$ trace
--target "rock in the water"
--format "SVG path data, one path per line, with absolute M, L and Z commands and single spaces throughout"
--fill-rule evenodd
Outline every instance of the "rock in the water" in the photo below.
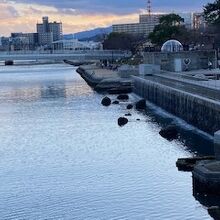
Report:
M 127 113 L 127 114 L 124 115 L 126 116 L 132 116 L 132 114 L 131 113 Z
M 124 117 L 120 117 L 118 120 L 118 124 L 119 126 L 123 126 L 127 124 L 128 123 L 128 119 Z
M 101 100 L 103 101 L 101 102 L 103 106 L 110 106 L 111 104 L 111 99 L 109 97 L 105 97 Z
M 146 107 L 146 101 L 147 100 L 143 99 L 137 102 L 136 103 L 136 109 L 139 110 L 144 110 Z
M 14 61 L 12 60 L 6 60 L 5 62 L 5 66 L 9 65 L 13 65 L 14 63 Z
M 174 125 L 168 125 L 168 126 L 162 129 L 161 130 L 159 133 L 160 135 L 168 140 L 172 140 L 177 138 L 178 136 L 178 131 L 176 126 Z
M 122 95 L 118 95 L 117 98 L 119 100 L 128 100 L 129 98 L 130 97 L 126 94 L 120 94 Z
M 220 207 L 216 206 L 211 206 L 213 207 L 209 207 L 208 210 L 209 215 L 213 218 L 215 219 L 213 220 L 220 220 Z
M 132 104 L 128 104 L 127 107 L 128 111 L 129 110 L 133 108 L 133 105 Z
M 140 121 L 140 119 L 135 119 L 138 121 Z
M 112 104 L 118 105 L 119 103 L 119 101 L 115 100 L 117 101 L 113 101 Z

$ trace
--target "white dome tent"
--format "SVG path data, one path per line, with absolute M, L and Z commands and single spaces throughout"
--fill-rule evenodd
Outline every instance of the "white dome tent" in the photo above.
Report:
M 163 45 L 161 49 L 161 52 L 178 52 L 183 51 L 183 46 L 179 41 L 175 40 L 170 40 L 166 41 Z

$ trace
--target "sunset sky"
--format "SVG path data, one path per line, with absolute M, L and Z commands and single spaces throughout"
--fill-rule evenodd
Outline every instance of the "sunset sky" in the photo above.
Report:
M 92 29 L 98 27 L 103 27 L 118 23 L 136 22 L 138 19 L 138 14 L 143 13 L 146 6 L 146 0 L 0 0 L 0 35 L 8 36 L 12 32 L 36 32 L 36 23 L 41 21 L 41 17 L 47 15 L 51 21 L 63 21 L 63 29 L 64 33 L 72 33 L 84 30 Z M 202 11 L 203 6 L 210 0 L 152 0 L 153 12 L 179 12 Z

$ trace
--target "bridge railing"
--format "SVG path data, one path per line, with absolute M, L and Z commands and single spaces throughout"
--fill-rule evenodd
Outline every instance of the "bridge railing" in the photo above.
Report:
M 14 51 L 0 52 L 0 55 L 33 55 L 50 54 L 65 54 L 82 55 L 99 55 L 99 56 L 103 54 L 104 55 L 120 55 L 131 56 L 131 52 L 130 51 L 118 50 L 56 50 L 36 51 L 32 51 L 25 50 L 21 51 Z

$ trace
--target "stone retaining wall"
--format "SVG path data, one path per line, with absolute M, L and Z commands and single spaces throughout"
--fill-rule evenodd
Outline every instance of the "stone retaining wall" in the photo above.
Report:
M 217 67 L 217 55 L 215 50 L 210 50 L 208 51 L 185 51 L 169 53 L 170 52 L 148 52 L 144 53 L 144 63 L 147 64 L 151 64 L 160 65 L 162 70 L 170 71 L 175 72 L 175 59 L 181 59 L 182 61 L 182 71 L 186 71 L 186 67 L 184 64 L 184 60 L 189 58 L 190 62 L 190 63 L 187 68 L 187 71 L 202 69 L 207 69 L 208 67 L 208 62 L 211 61 L 212 63 L 212 67 L 215 68 Z

